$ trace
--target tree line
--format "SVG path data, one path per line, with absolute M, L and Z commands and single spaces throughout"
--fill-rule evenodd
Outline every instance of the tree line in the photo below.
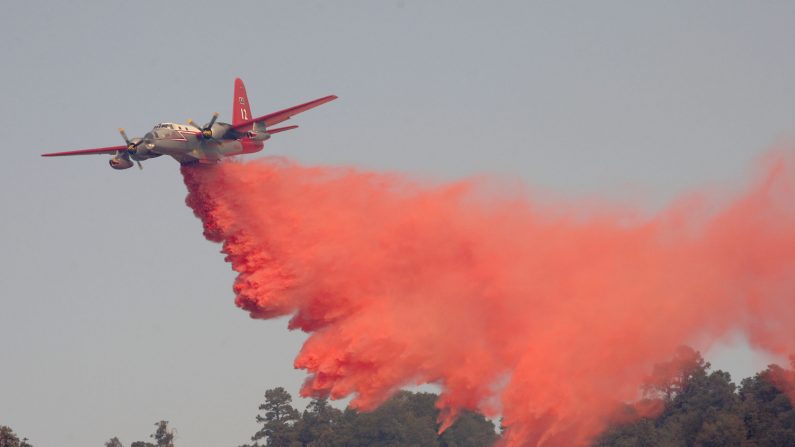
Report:
M 331 407 L 326 399 L 313 399 L 302 414 L 292 407 L 290 394 L 281 387 L 266 391 L 265 401 L 258 409 L 262 412 L 255 418 L 262 427 L 251 438 L 252 444 L 244 444 L 238 447 L 320 447 L 411 446 L 446 447 L 471 447 L 490 446 L 497 438 L 494 423 L 478 414 L 465 411 L 456 422 L 441 435 L 437 434 L 437 417 L 439 412 L 435 405 L 438 395 L 430 393 L 399 392 L 384 404 L 372 412 L 360 412 L 351 409 L 341 410 Z
M 644 401 L 661 405 L 654 417 L 640 417 L 636 405 L 625 405 L 616 415 L 615 422 L 592 443 L 593 447 L 795 447 L 795 411 L 785 392 L 795 393 L 795 389 L 786 389 L 795 382 L 795 371 L 773 365 L 736 385 L 727 372 L 715 370 L 696 351 L 682 347 L 670 362 L 658 365 L 644 389 Z M 267 390 L 256 418 L 259 428 L 242 447 L 487 447 L 493 445 L 499 437 L 498 429 L 493 422 L 476 413 L 463 412 L 455 424 L 441 434 L 437 433 L 436 394 L 401 391 L 376 410 L 369 412 L 333 408 L 326 399 L 313 399 L 302 413 L 292 405 L 292 397 L 282 386 Z M 149 440 L 132 442 L 129 447 L 175 447 L 175 436 L 167 420 L 157 421 Z M 20 439 L 9 427 L 0 425 L 0 447 L 33 447 L 26 438 Z M 115 436 L 105 443 L 105 447 L 125 447 Z
M 663 374 L 667 379 L 663 381 L 651 380 L 645 390 L 646 397 L 663 403 L 662 411 L 654 418 L 632 418 L 634 409 L 628 406 L 624 410 L 633 422 L 626 424 L 614 424 L 593 443 L 594 447 L 787 447 L 795 447 L 795 413 L 792 403 L 785 393 L 795 396 L 795 371 L 773 365 L 752 377 L 742 380 L 739 386 L 732 382 L 729 373 L 719 370 L 711 371 L 711 365 L 692 349 L 683 346 L 671 362 L 656 366 L 655 371 L 670 371 L 674 365 L 678 371 L 677 375 Z

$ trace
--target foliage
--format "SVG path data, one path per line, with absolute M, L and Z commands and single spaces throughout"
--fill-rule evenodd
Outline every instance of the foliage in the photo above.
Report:
M 625 424 L 615 423 L 592 443 L 592 447 L 784 447 L 795 446 L 795 410 L 789 397 L 795 393 L 795 361 L 791 371 L 773 364 L 753 377 L 743 380 L 739 389 L 727 372 L 711 369 L 698 352 L 683 346 L 670 361 L 656 366 L 644 389 L 643 405 L 627 406 L 616 416 L 616 420 L 633 421 Z M 254 444 L 240 447 L 490 447 L 499 439 L 494 423 L 475 413 L 463 412 L 455 423 L 442 434 L 437 434 L 439 410 L 434 406 L 438 396 L 431 393 L 400 392 L 372 412 L 361 412 L 352 409 L 340 410 L 331 406 L 326 398 L 314 398 L 302 413 L 292 406 L 292 397 L 283 387 L 266 390 L 265 399 L 255 420 L 263 426 L 251 438 Z M 154 442 L 134 441 L 130 447 L 174 447 L 174 434 L 164 419 L 155 424 L 156 430 L 149 436 Z M 20 440 L 10 427 L 0 425 L 0 447 L 33 447 L 24 439 Z M 105 443 L 105 447 L 124 447 L 115 436 Z M 658 408 L 654 416 L 640 417 L 649 408 Z
M 442 434 L 439 443 L 439 447 L 471 447 L 490 446 L 495 442 L 498 437 L 493 423 L 477 413 L 467 412 L 463 412 L 452 426 Z
M 263 439 L 267 440 L 265 446 L 272 447 L 289 447 L 296 444 L 297 434 L 296 424 L 300 418 L 300 413 L 291 405 L 292 397 L 285 389 L 281 387 L 267 390 L 265 394 L 265 402 L 259 406 L 259 411 L 265 411 L 265 416 L 257 415 L 256 421 L 263 424 L 262 428 L 250 438 L 255 442 L 255 446 L 259 445 L 256 441 Z
M 168 427 L 169 421 L 161 420 L 154 424 L 156 428 L 154 433 L 150 434 L 150 438 L 154 439 L 155 443 L 143 441 L 136 441 L 131 444 L 130 447 L 174 447 L 174 431 Z M 115 436 L 105 443 L 105 447 L 123 447 L 123 444 Z
M 740 392 L 743 420 L 746 426 L 749 439 L 753 441 L 753 447 L 795 446 L 795 411 L 790 400 L 774 384 L 777 378 L 787 373 L 780 366 L 772 365 L 764 371 L 742 381 L 742 386 Z
M 33 447 L 28 442 L 27 437 L 20 440 L 10 427 L 2 425 L 0 425 L 0 447 Z
M 795 413 L 789 400 L 776 385 L 775 378 L 785 377 L 788 372 L 774 365 L 753 377 L 743 380 L 739 391 L 728 373 L 719 370 L 710 372 L 711 365 L 704 361 L 700 354 L 689 348 L 681 348 L 671 362 L 658 365 L 646 391 L 647 397 L 660 399 L 664 405 L 662 412 L 656 418 L 643 418 L 629 424 L 611 427 L 592 444 L 598 447 L 662 446 L 667 447 L 769 447 L 795 446 Z
M 439 412 L 434 403 L 438 396 L 428 393 L 400 392 L 373 412 L 361 412 L 350 409 L 343 411 L 332 407 L 325 398 L 313 399 L 301 415 L 290 405 L 291 397 L 282 387 L 266 392 L 266 402 L 259 408 L 266 411 L 265 417 L 258 416 L 257 421 L 263 423 L 263 428 L 251 439 L 257 441 L 264 438 L 267 446 L 312 447 L 382 447 L 414 446 L 431 447 L 473 447 L 490 446 L 497 439 L 494 424 L 478 414 L 464 412 L 456 423 L 441 435 L 437 434 L 437 419 Z M 283 422 L 279 424 L 272 423 L 277 420 Z
M 334 445 L 342 415 L 341 411 L 330 406 L 326 398 L 312 400 L 308 405 L 296 427 L 297 440 L 302 446 L 311 445 L 315 447 L 329 447 Z
M 174 447 L 174 442 L 173 444 L 174 436 L 173 431 L 168 428 L 168 421 L 162 420 L 154 424 L 156 425 L 156 432 L 149 436 L 154 439 L 155 439 L 157 447 Z

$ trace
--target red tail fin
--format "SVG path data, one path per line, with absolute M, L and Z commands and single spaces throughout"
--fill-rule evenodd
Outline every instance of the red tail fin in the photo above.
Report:
M 251 119 L 253 118 L 247 96 L 246 90 L 243 82 L 240 78 L 236 78 L 235 81 L 234 93 L 233 112 L 232 124 L 234 125 Z M 239 129 L 242 130 L 251 130 L 249 129 Z

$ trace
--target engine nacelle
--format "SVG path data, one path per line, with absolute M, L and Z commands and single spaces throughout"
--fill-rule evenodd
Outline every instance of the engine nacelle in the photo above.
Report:
M 109 159 L 109 165 L 114 169 L 118 170 L 127 169 L 132 167 L 134 163 L 128 158 L 124 158 L 117 156 Z
M 161 156 L 163 154 L 153 152 L 147 148 L 141 146 L 149 146 L 145 144 L 140 145 L 131 155 L 131 159 L 141 161 Z M 154 148 L 154 144 L 151 144 L 152 148 Z
M 252 140 L 257 141 L 264 141 L 270 138 L 270 134 L 266 132 L 262 132 L 251 131 L 247 132 L 247 136 Z

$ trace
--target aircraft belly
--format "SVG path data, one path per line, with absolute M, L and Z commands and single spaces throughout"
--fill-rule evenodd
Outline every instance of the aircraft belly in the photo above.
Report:
M 219 152 L 225 156 L 235 155 L 243 152 L 243 147 L 240 141 L 224 141 L 219 147 Z
M 162 154 L 171 156 L 179 162 L 184 163 L 197 160 L 199 158 L 192 154 L 192 146 L 195 146 L 195 143 L 192 145 L 185 141 L 171 140 L 162 139 L 157 141 L 155 151 Z
M 152 152 L 170 156 L 182 164 L 197 162 L 206 163 L 214 163 L 220 161 L 223 157 L 257 152 L 263 149 L 263 142 L 251 139 L 235 140 L 203 140 L 194 138 L 192 134 L 185 139 L 167 138 L 157 138 Z

